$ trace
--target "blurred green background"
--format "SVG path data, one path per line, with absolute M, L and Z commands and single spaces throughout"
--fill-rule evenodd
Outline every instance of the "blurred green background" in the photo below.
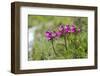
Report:
M 88 25 L 88 18 L 86 17 L 75 17 L 71 16 L 73 17 L 65 16 L 50 16 L 34 15 L 28 15 L 28 29 L 29 29 L 33 27 L 37 27 L 37 28 L 34 33 L 34 43 L 33 43 L 34 45 L 32 46 L 32 50 L 28 52 L 28 60 L 47 60 L 64 59 L 74 59 L 87 58 L 88 54 L 88 50 L 87 52 L 88 46 L 87 48 L 88 44 L 87 42 L 88 32 L 87 33 Z M 67 51 L 64 46 L 64 42 L 63 38 L 60 38 L 56 40 L 54 40 L 54 46 L 57 54 L 55 54 L 52 48 L 51 42 L 46 39 L 45 34 L 46 31 L 51 30 L 51 31 L 54 30 L 56 31 L 58 29 L 56 28 L 60 26 L 60 24 L 64 24 L 64 25 L 68 24 L 70 25 L 75 24 L 77 28 L 80 27 L 81 27 L 82 31 L 78 34 L 72 35 L 70 35 L 66 37 L 67 39 Z

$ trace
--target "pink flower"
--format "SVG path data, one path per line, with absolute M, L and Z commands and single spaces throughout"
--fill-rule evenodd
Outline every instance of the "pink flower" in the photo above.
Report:
M 59 31 L 57 32 L 56 32 L 58 37 L 59 37 L 63 34 Z
M 45 32 L 45 37 L 46 35 L 47 40 L 53 40 L 53 39 L 58 37 L 65 36 L 67 33 L 72 32 L 72 33 L 79 32 L 81 31 L 80 26 L 77 30 L 76 27 L 77 26 L 73 25 L 72 26 L 66 25 L 67 26 L 61 25 L 62 26 L 58 27 L 58 31 L 52 31 L 54 32 L 49 31 Z
M 51 40 L 53 37 L 52 36 L 52 32 L 48 31 L 45 33 L 45 35 L 47 39 L 47 40 Z
M 74 33 L 76 32 L 76 28 L 75 25 L 72 25 L 71 28 L 71 32 Z
M 62 25 L 58 28 L 59 30 L 59 31 L 63 33 L 65 30 L 64 26 Z
M 71 31 L 70 27 L 71 26 L 67 25 L 65 27 L 65 32 L 68 33 Z
M 45 34 L 45 35 L 47 39 L 48 40 L 52 40 L 52 39 L 57 37 L 57 33 L 55 31 L 53 32 L 47 31 Z
M 57 32 L 53 31 L 52 33 L 52 37 L 55 38 L 57 37 Z

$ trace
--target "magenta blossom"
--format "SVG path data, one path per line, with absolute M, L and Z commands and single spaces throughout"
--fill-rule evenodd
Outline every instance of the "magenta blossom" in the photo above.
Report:
M 76 28 L 75 25 L 72 25 L 71 28 L 71 32 L 74 33 L 76 32 Z
M 47 31 L 45 34 L 45 35 L 47 39 L 48 40 L 52 40 L 52 39 L 57 37 L 57 33 L 55 31 L 53 32 Z
M 53 31 L 52 33 L 52 37 L 55 38 L 57 37 L 57 32 Z
M 59 30 L 59 31 L 63 33 L 65 30 L 64 26 L 62 25 L 58 28 Z
M 65 35 L 65 29 L 64 25 L 61 25 L 58 29 L 57 36 L 59 37 Z
M 45 35 L 47 39 L 47 40 L 51 40 L 52 38 L 52 32 L 48 31 L 45 33 Z
M 67 25 L 65 27 L 65 32 L 68 33 L 71 31 L 70 27 L 71 26 Z
M 81 31 L 80 26 L 77 30 L 75 25 L 70 26 L 70 25 L 63 26 L 65 25 L 60 25 L 62 26 L 58 27 L 58 31 L 52 31 L 54 32 L 48 31 L 46 32 L 45 35 L 48 41 L 49 40 L 54 40 L 52 39 L 57 38 L 62 36 L 66 36 L 66 34 L 71 32 L 72 33 L 76 33 Z

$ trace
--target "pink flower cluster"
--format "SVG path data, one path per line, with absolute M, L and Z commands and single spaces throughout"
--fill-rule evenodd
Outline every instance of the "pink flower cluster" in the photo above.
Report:
M 63 26 L 65 25 L 59 25 L 61 26 L 57 28 L 59 29 L 55 32 L 56 31 L 51 32 L 53 31 L 49 31 L 45 32 L 45 37 L 46 35 L 47 40 L 53 40 L 55 38 L 59 37 L 64 36 L 69 33 L 77 33 L 81 31 L 80 27 L 77 29 L 75 25 L 69 25 Z

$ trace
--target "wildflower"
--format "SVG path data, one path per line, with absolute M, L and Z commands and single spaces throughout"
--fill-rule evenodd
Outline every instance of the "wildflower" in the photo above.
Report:
M 65 35 L 65 29 L 64 25 L 61 25 L 58 29 L 57 36 L 60 37 Z
M 57 34 L 54 30 L 53 32 L 47 31 L 45 34 L 45 35 L 47 39 L 47 40 L 51 40 L 57 37 Z
M 65 28 L 65 32 L 68 33 L 69 33 L 71 29 L 70 29 L 69 25 L 66 25 Z
M 57 32 L 53 31 L 52 33 L 52 37 L 55 38 L 57 37 Z
M 45 33 L 45 35 L 47 39 L 47 40 L 51 40 L 53 37 L 52 36 L 52 32 L 48 31 Z
M 59 30 L 59 31 L 63 33 L 65 30 L 64 26 L 62 25 L 58 28 Z
M 71 28 L 71 32 L 74 33 L 76 32 L 76 28 L 75 25 L 72 25 Z
M 49 39 L 50 41 L 51 42 L 54 53 L 57 54 L 54 46 L 54 40 L 52 39 L 56 38 L 57 35 L 55 31 L 53 32 L 48 31 L 44 33 L 46 34 L 45 35 L 48 41 Z
M 56 32 L 57 36 L 58 37 L 59 37 L 63 34 L 59 31 Z
M 59 37 L 63 37 L 64 39 L 65 44 L 65 48 L 67 51 L 67 47 L 66 38 L 66 30 L 68 30 L 70 28 L 65 27 L 67 28 L 65 29 L 64 25 L 63 25 L 59 27 L 59 31 L 57 32 L 58 36 Z
M 52 31 L 54 32 L 49 31 L 45 32 L 45 35 L 48 41 L 49 39 L 52 44 L 52 47 L 56 55 L 56 53 L 54 45 L 54 39 L 60 37 L 58 38 L 62 37 L 64 39 L 65 47 L 66 51 L 67 50 L 68 44 L 68 40 L 67 39 L 70 34 L 70 32 L 75 34 L 75 35 L 79 32 L 81 31 L 80 26 L 77 30 L 75 25 L 70 26 L 70 25 L 63 26 L 65 25 L 60 25 L 60 27 L 58 27 L 58 31 Z M 68 32 L 68 36 L 67 34 Z M 72 35 L 72 34 L 71 33 L 71 35 Z

